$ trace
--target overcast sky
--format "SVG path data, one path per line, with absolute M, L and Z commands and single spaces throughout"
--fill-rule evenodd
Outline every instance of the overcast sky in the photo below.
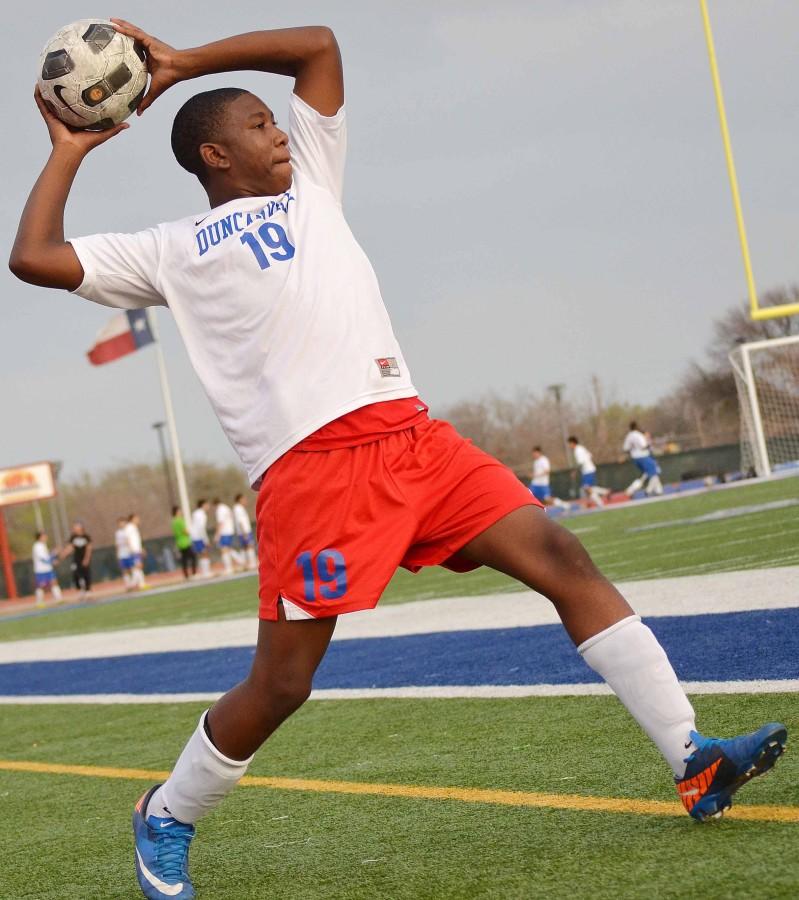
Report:
M 617 398 L 650 403 L 671 387 L 689 358 L 700 357 L 714 317 L 746 294 L 697 0 L 484 0 L 294 2 L 287 4 L 193 2 L 189 5 L 129 0 L 115 12 L 180 48 L 259 27 L 328 23 L 335 29 L 344 55 L 350 142 L 344 205 L 352 228 L 371 258 L 420 394 L 435 408 L 481 393 L 564 382 L 575 399 L 596 373 Z M 69 294 L 24 286 L 3 269 L 0 326 L 0 466 L 42 459 L 64 459 L 67 474 L 158 456 L 151 424 L 163 416 L 152 349 L 100 368 L 89 367 L 84 354 L 112 312 Z M 795 73 L 799 7 L 796 0 L 711 0 L 710 7 L 759 289 L 797 281 L 799 111 Z M 67 212 L 68 235 L 139 228 L 203 210 L 206 197 L 170 156 L 169 131 L 175 111 L 192 92 L 231 83 L 258 92 L 284 121 L 290 82 L 279 77 L 236 73 L 181 85 L 164 95 L 128 132 L 91 154 L 79 174 Z M 40 48 L 56 28 L 93 12 L 86 4 L 38 0 L 35 10 L 18 3 L 4 15 L 3 140 L 2 245 L 7 255 L 24 200 L 50 149 L 31 97 Z M 168 311 L 158 311 L 186 457 L 230 461 L 235 458 L 188 363 Z

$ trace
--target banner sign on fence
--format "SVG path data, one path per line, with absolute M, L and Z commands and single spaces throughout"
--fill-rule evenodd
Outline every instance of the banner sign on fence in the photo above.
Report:
M 40 500 L 48 499 L 54 496 L 56 492 L 52 465 L 48 462 L 43 462 L 17 467 L 0 469 L 0 507 Z

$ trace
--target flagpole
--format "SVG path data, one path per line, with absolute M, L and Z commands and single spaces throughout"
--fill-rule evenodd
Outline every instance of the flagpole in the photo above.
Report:
M 145 310 L 150 330 L 153 336 L 158 366 L 166 420 L 169 433 L 181 509 L 186 522 L 190 521 L 191 512 L 182 458 L 178 438 L 171 395 L 168 380 L 166 366 L 156 322 L 156 317 Z

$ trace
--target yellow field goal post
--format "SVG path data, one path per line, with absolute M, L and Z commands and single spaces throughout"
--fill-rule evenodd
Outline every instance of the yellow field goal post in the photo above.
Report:
M 754 321 L 799 314 L 799 303 L 793 303 L 770 306 L 760 306 L 754 280 L 742 208 L 732 150 L 724 102 L 707 4 L 707 0 L 699 0 L 704 26 L 704 30 L 722 137 L 733 203 L 748 291 L 750 315 Z

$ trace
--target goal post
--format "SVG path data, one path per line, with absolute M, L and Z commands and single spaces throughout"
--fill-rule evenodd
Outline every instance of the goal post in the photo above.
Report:
M 728 355 L 733 369 L 740 407 L 741 466 L 744 471 L 753 469 L 758 476 L 769 477 L 775 470 L 794 465 L 799 466 L 799 334 L 741 344 Z

